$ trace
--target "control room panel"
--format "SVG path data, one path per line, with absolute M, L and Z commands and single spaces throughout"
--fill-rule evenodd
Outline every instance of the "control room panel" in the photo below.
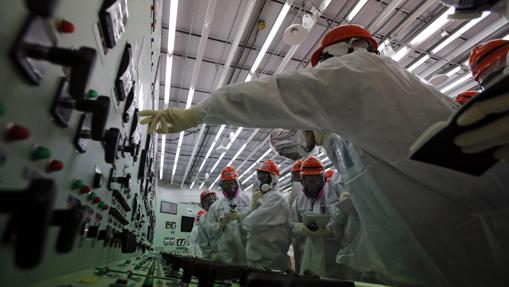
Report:
M 2 131 L 0 142 L 0 253 L 2 286 L 25 286 L 69 273 L 120 260 L 126 261 L 138 257 L 152 249 L 155 225 L 155 139 L 146 133 L 146 128 L 139 125 L 137 110 L 157 108 L 158 78 L 162 0 L 98 0 L 94 1 L 66 0 L 27 0 L 23 1 L 1 1 L 0 9 L 3 24 L 0 28 L 1 42 L 0 47 L 0 74 L 3 90 L 0 96 L 0 127 Z

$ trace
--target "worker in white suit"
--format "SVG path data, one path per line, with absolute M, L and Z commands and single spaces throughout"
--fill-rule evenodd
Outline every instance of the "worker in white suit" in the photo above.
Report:
M 200 224 L 199 222 L 201 217 L 207 213 L 205 210 L 201 209 L 202 210 L 199 210 L 195 218 L 194 224 L 189 236 L 189 245 L 191 256 L 195 257 L 202 258 L 204 257 L 201 249 L 199 243 Z
M 242 216 L 242 223 L 243 229 L 247 232 L 246 253 L 246 257 L 248 265 L 263 269 L 278 270 L 285 271 L 290 270 L 290 260 L 287 254 L 291 242 L 289 224 L 289 216 L 290 212 L 286 199 L 280 194 L 278 185 L 280 173 L 279 168 L 273 160 L 265 160 L 256 170 L 257 174 L 253 189 L 254 191 L 251 201 L 249 212 Z
M 335 261 L 336 254 L 340 247 L 340 235 L 335 228 L 336 226 L 330 216 L 330 211 L 326 201 L 326 178 L 324 169 L 319 159 L 312 156 L 303 161 L 301 168 L 303 191 L 296 199 L 291 207 L 290 222 L 296 269 L 301 274 L 312 274 L 324 277 L 340 278 L 342 274 L 339 266 Z M 306 217 L 316 215 L 325 216 L 327 220 L 323 225 L 316 223 L 311 220 L 306 224 Z
M 245 233 L 242 229 L 239 220 L 242 213 L 246 212 L 249 207 L 250 202 L 248 197 L 241 191 L 238 179 L 238 174 L 234 167 L 229 166 L 221 171 L 221 180 L 220 185 L 224 197 L 213 203 L 208 212 L 204 223 L 210 240 L 216 241 L 219 260 L 226 263 L 243 265 L 246 264 L 245 249 Z
M 396 61 L 377 55 L 377 43 L 369 32 L 360 26 L 349 24 L 336 27 L 327 33 L 311 59 L 312 68 L 282 73 L 248 82 L 222 87 L 201 103 L 187 110 L 171 108 L 167 110 L 141 112 L 140 116 L 147 116 L 142 123 L 150 123 L 150 131 L 173 133 L 193 127 L 201 123 L 238 125 L 246 127 L 295 129 L 335 133 L 349 142 L 342 154 L 348 157 L 343 179 L 364 227 L 369 234 L 393 281 L 408 285 L 445 286 L 455 285 L 468 286 L 502 285 L 507 282 L 509 274 L 506 269 L 509 252 L 499 253 L 491 250 L 507 250 L 509 243 L 507 237 L 509 225 L 502 226 L 500 232 L 488 234 L 481 223 L 483 218 L 495 218 L 502 215 L 491 211 L 508 208 L 507 193 L 501 179 L 488 172 L 482 176 L 476 177 L 409 159 L 409 147 L 432 124 L 449 118 L 453 112 L 453 102 L 432 87 L 422 83 L 416 76 L 400 67 Z
M 197 243 L 200 249 L 201 253 L 201 258 L 211 260 L 218 260 L 217 244 L 215 240 L 210 240 L 210 236 L 207 230 L 207 225 L 203 222 L 206 222 L 206 218 L 207 214 L 205 213 L 199 218 L 201 218 L 197 225 L 196 243 Z M 218 199 L 216 193 L 213 191 L 206 189 L 200 193 L 200 204 L 203 209 L 207 212 L 212 204 Z

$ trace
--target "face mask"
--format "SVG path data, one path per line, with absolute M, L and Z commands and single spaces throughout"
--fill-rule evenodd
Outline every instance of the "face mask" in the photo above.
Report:
M 325 181 L 324 176 L 320 175 L 312 175 L 308 176 L 303 176 L 302 180 L 304 193 L 310 198 L 314 199 L 318 199 L 323 193 L 325 185 Z
M 238 193 L 239 189 L 239 187 L 237 181 L 224 181 L 226 182 L 222 182 L 221 187 L 223 195 L 228 199 L 230 199 L 230 200 L 236 197 Z
M 270 191 L 272 188 L 272 178 L 269 172 L 262 172 L 258 171 L 257 174 L 254 185 L 261 191 L 264 193 Z

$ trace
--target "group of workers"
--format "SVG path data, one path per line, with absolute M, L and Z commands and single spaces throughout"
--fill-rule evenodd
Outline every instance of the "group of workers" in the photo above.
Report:
M 357 25 L 347 24 L 338 26 L 327 33 L 311 59 L 312 68 L 288 72 L 220 88 L 204 101 L 191 108 L 139 112 L 151 132 L 176 133 L 203 123 L 274 129 L 271 135 L 272 146 L 282 157 L 304 161 L 294 183 L 295 190 L 286 201 L 278 191 L 277 184 L 279 173 L 268 160 L 257 172 L 258 188 L 250 200 L 240 189 L 235 171 L 231 166 L 221 172 L 221 187 L 224 197 L 214 202 L 199 225 L 205 230 L 210 244 L 216 244 L 217 255 L 221 261 L 280 270 L 288 268 L 287 251 L 290 244 L 293 248 L 297 271 L 335 278 L 338 265 L 349 265 L 352 273 L 373 274 L 397 285 L 412 286 L 501 286 L 509 281 L 509 195 L 508 191 L 509 129 L 509 94 L 504 90 L 498 96 L 469 105 L 456 120 L 458 125 L 474 127 L 456 137 L 454 142 L 463 153 L 491 152 L 500 162 L 480 176 L 474 176 L 438 166 L 411 160 L 408 151 L 417 139 L 431 126 L 439 122 L 447 122 L 458 109 L 453 101 L 403 68 L 390 58 L 379 55 L 377 42 L 368 31 Z M 488 89 L 508 73 L 509 41 L 500 39 L 486 42 L 474 48 L 469 59 L 470 68 L 481 90 Z M 338 172 L 325 187 L 326 183 L 323 168 L 317 159 L 309 156 L 317 145 L 323 147 Z M 328 223 L 313 230 L 304 224 L 307 212 L 331 215 Z M 505 114 L 486 123 L 480 123 L 489 115 Z
M 292 188 L 289 196 L 283 196 L 279 189 L 280 169 L 273 160 L 266 160 L 257 167 L 253 191 L 250 198 L 241 190 L 237 171 L 231 166 L 225 168 L 221 173 L 220 187 L 223 197 L 219 199 L 213 191 L 203 191 L 200 196 L 202 210 L 198 213 L 199 217 L 191 233 L 191 253 L 198 257 L 233 264 L 247 265 L 264 270 L 276 270 L 287 271 L 291 270 L 291 261 L 288 253 L 291 245 L 294 256 L 294 268 L 298 273 L 340 278 L 344 271 L 336 262 L 336 254 L 345 246 L 347 241 L 343 242 L 348 214 L 355 216 L 355 211 L 348 198 L 347 193 L 339 194 L 337 189 L 330 188 L 330 180 L 333 176 L 333 170 L 326 171 L 318 158 L 311 156 L 303 161 L 296 161 L 292 168 Z M 320 220 L 314 220 L 313 215 L 326 215 Z M 341 202 L 341 207 L 337 206 Z

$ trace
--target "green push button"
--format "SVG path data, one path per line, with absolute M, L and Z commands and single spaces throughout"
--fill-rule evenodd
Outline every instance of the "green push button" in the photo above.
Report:
M 38 146 L 32 150 L 31 154 L 31 158 L 33 161 L 50 158 L 51 154 L 51 151 L 47 148 L 42 146 Z
M 97 199 L 97 195 L 93 192 L 89 194 L 87 198 L 88 200 L 93 201 L 96 197 Z
M 84 183 L 82 180 L 76 179 L 78 180 L 74 180 L 72 184 L 72 189 L 79 189 L 83 188 L 85 184 Z
M 98 97 L 99 95 L 97 91 L 92 89 L 90 89 L 87 94 L 87 97 L 90 99 L 94 99 Z

